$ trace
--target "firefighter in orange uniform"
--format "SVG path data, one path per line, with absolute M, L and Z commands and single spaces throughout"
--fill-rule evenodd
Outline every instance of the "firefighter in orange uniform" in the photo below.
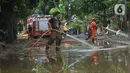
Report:
M 92 43 L 95 44 L 95 39 L 97 31 L 97 26 L 96 22 L 94 18 L 92 18 L 91 27 L 91 35 Z

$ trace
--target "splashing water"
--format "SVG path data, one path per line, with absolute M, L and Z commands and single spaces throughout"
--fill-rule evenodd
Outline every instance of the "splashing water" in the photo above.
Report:
M 89 52 L 102 51 L 106 51 L 118 49 L 118 50 L 121 49 L 127 49 L 129 47 L 127 46 L 115 46 L 117 47 L 108 48 L 96 49 L 82 49 L 78 50 L 80 49 L 67 50 L 62 50 L 62 52 L 83 52 L 81 53 L 85 52 Z
M 107 30 L 112 32 L 115 33 L 117 34 L 115 35 L 120 35 L 125 37 L 129 37 L 130 36 L 124 33 L 120 31 L 122 30 L 120 30 L 116 31 L 109 28 L 108 27 L 110 26 L 108 26 L 104 29 L 108 29 Z
M 92 48 L 93 49 L 101 49 L 99 47 L 89 44 L 89 43 L 79 39 L 73 36 L 68 34 L 61 31 L 60 31 L 53 29 L 51 29 L 57 32 L 63 33 L 67 35 L 65 36 L 67 36 L 76 40 L 82 43 L 83 44 L 88 46 Z
M 129 35 L 128 35 L 124 33 L 120 31 L 122 30 L 118 30 L 116 33 L 116 35 L 121 35 L 128 38 Z
M 86 42 L 75 37 L 71 35 L 67 34 L 66 33 L 67 36 L 72 38 L 88 46 L 94 49 L 99 49 L 99 47 L 92 45 Z

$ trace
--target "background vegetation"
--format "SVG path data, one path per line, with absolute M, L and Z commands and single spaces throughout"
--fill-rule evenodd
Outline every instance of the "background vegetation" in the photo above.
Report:
M 16 38 L 17 32 L 18 30 L 22 30 L 22 26 L 25 25 L 27 17 L 33 14 L 41 14 L 46 15 L 51 14 L 56 11 L 60 11 L 64 20 L 68 20 L 70 25 L 70 27 L 81 30 L 81 32 L 85 32 L 87 28 L 88 23 L 90 22 L 92 17 L 95 17 L 98 24 L 104 26 L 105 28 L 109 22 L 110 19 L 112 22 L 112 26 L 117 26 L 117 27 L 122 29 L 128 27 L 126 30 L 128 30 L 130 27 L 129 25 L 125 24 L 124 23 L 122 27 L 120 21 L 120 16 L 115 15 L 114 10 L 115 3 L 116 4 L 122 3 L 122 1 L 120 0 L 0 0 L 0 5 L 1 9 L 0 16 L 0 29 L 8 32 L 8 42 L 13 42 Z M 130 1 L 127 0 L 127 21 L 130 21 Z M 76 20 L 71 20 L 73 15 L 76 15 Z

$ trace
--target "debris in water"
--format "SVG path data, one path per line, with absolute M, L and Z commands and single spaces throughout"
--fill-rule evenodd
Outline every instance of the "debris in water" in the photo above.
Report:
M 19 60 L 23 61 L 21 60 L 24 60 L 24 57 L 20 56 L 19 59 Z
M 67 48 L 67 50 L 70 46 L 70 44 L 66 43 L 65 42 L 65 46 L 64 44 L 65 48 Z
M 37 69 L 35 68 L 33 68 L 32 71 L 37 71 Z

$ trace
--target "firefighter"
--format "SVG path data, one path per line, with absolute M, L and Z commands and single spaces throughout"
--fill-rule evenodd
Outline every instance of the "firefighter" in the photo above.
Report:
M 87 27 L 88 34 L 86 35 L 88 35 L 86 39 L 84 40 L 87 40 L 91 38 L 91 22 L 89 22 L 89 25 Z M 85 32 L 85 34 L 86 34 L 86 33 Z
M 64 28 L 64 32 L 67 33 L 69 29 L 68 25 L 66 24 L 68 23 L 65 23 Z
M 59 49 L 60 43 L 61 45 L 62 36 L 60 32 L 56 32 L 59 31 L 61 31 L 61 26 L 60 28 L 61 24 L 61 23 L 59 19 L 60 19 L 60 12 L 56 12 L 52 15 L 54 16 L 48 21 L 48 26 L 49 24 L 50 30 L 51 32 L 50 37 L 48 41 L 48 43 L 46 47 L 46 53 L 47 53 L 50 45 L 52 45 L 52 44 L 56 39 L 56 51 L 60 51 L 60 47 Z
M 97 31 L 97 26 L 95 18 L 92 18 L 91 27 L 91 39 L 93 44 L 95 44 L 95 39 Z
M 32 26 L 30 25 L 28 25 L 28 33 L 29 39 L 32 39 Z

